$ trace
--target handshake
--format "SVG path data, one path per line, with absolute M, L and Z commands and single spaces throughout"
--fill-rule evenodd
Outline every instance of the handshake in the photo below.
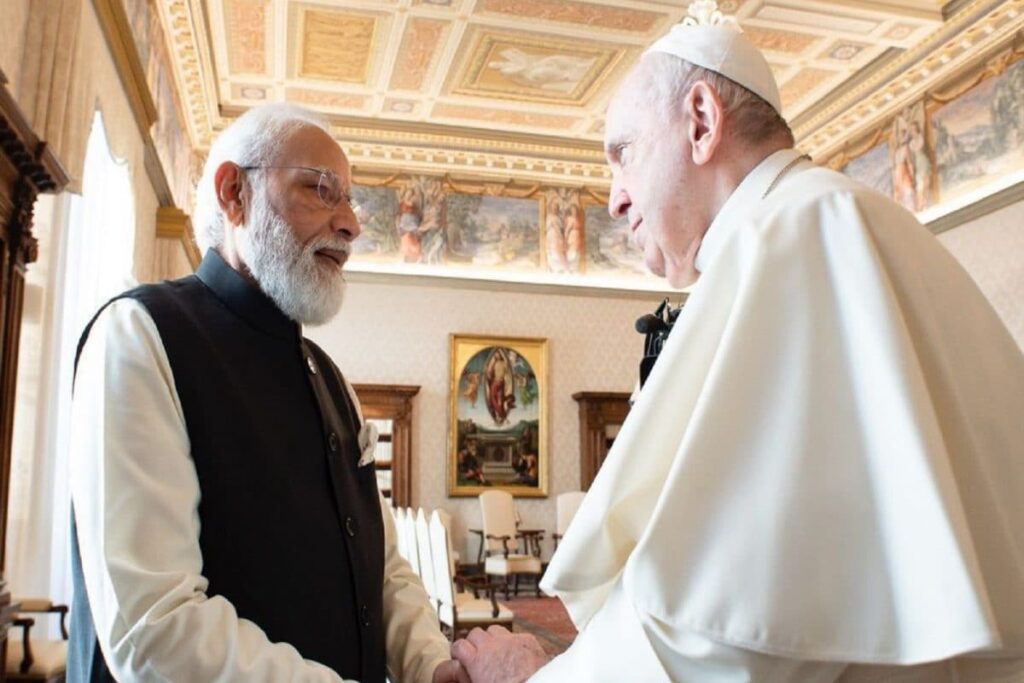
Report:
M 492 626 L 485 631 L 479 628 L 473 629 L 466 638 L 455 641 L 451 648 L 452 659 L 438 666 L 434 671 L 433 683 L 518 683 L 525 681 L 548 662 L 549 658 L 535 637 L 528 634 L 514 634 L 500 626 Z

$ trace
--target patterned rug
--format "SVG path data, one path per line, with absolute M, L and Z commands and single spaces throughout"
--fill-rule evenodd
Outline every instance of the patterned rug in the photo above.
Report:
M 537 638 L 547 653 L 553 656 L 563 653 L 575 639 L 577 632 L 560 600 L 550 597 L 519 597 L 505 602 L 515 614 L 514 631 L 531 633 Z

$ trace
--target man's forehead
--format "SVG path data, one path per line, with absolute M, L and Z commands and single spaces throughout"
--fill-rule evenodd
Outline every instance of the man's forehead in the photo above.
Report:
M 334 171 L 337 175 L 347 177 L 349 172 L 349 164 L 347 158 L 336 141 L 327 132 L 316 126 L 308 125 L 301 127 L 292 133 L 281 147 L 280 153 L 283 163 L 320 168 L 326 168 Z

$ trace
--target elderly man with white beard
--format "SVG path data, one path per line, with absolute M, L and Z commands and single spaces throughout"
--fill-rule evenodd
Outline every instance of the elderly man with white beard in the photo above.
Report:
M 197 190 L 196 233 L 205 256 L 195 276 L 127 291 L 100 309 L 80 341 L 72 414 L 73 575 L 75 588 L 68 673 L 70 683 L 104 681 L 245 682 L 385 680 L 431 683 L 465 680 L 465 673 L 453 662 L 421 583 L 397 553 L 392 520 L 377 489 L 372 457 L 374 433 L 363 421 L 353 390 L 324 351 L 301 335 L 301 324 L 324 324 L 340 309 L 344 289 L 342 269 L 360 229 L 351 205 L 349 163 L 323 121 L 305 109 L 270 104 L 245 113 L 214 144 Z

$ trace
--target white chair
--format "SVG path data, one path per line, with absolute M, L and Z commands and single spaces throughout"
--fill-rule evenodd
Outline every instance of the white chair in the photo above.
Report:
M 460 631 L 500 624 L 512 630 L 514 614 L 507 606 L 496 601 L 495 586 L 472 578 L 457 579 L 451 569 L 453 562 L 450 536 L 440 514 L 435 510 L 431 516 L 429 527 L 434 574 L 438 595 L 438 612 L 443 631 L 447 630 L 450 638 L 454 641 Z M 457 580 L 478 590 L 487 590 L 488 599 L 477 598 L 467 592 L 457 592 L 455 585 Z
M 419 508 L 416 513 L 413 524 L 416 538 L 419 558 L 419 573 L 428 596 L 436 611 L 438 598 L 434 574 L 433 551 L 431 547 L 431 539 L 427 517 L 423 509 Z
M 415 530 L 415 516 L 412 510 L 408 509 L 405 516 L 400 533 L 404 535 L 407 554 L 406 558 L 412 569 L 417 575 L 421 575 L 420 567 L 421 561 L 419 554 L 418 543 Z
M 484 562 L 484 570 L 487 575 L 503 577 L 505 582 L 505 597 L 509 599 L 509 580 L 511 576 L 514 580 L 516 593 L 518 594 L 519 576 L 526 575 L 534 577 L 536 584 L 536 596 L 540 596 L 539 583 L 540 575 L 542 570 L 540 558 L 532 554 L 519 552 L 520 548 L 515 521 L 515 510 L 513 497 L 509 492 L 495 490 L 482 493 L 479 497 L 481 508 L 485 545 L 487 553 Z
M 56 604 L 47 599 L 35 598 L 17 598 L 13 601 L 20 604 L 19 612 L 14 617 L 13 626 L 22 628 L 22 640 L 8 638 L 5 667 L 7 680 L 11 681 L 41 683 L 62 683 L 65 679 L 68 634 L 65 621 L 68 610 L 67 606 Z M 50 640 L 42 636 L 30 637 L 30 630 L 38 617 L 28 617 L 29 614 L 44 615 L 59 615 L 62 639 L 58 640 Z
M 396 544 L 400 555 L 408 561 L 408 550 L 406 546 L 406 536 L 404 532 L 405 519 L 407 515 L 406 508 L 401 507 L 394 509 L 394 517 L 396 536 Z
M 574 491 L 560 494 L 556 499 L 556 532 L 551 535 L 554 541 L 554 549 L 557 550 L 558 542 L 565 534 L 580 505 L 584 499 L 585 493 L 581 491 Z
M 452 518 L 449 512 L 442 508 L 439 508 L 435 510 L 439 516 L 450 540 L 453 536 L 452 529 Z M 460 559 L 460 555 L 459 551 L 452 549 L 450 554 L 451 564 L 451 572 L 454 577 L 458 574 L 458 567 Z

